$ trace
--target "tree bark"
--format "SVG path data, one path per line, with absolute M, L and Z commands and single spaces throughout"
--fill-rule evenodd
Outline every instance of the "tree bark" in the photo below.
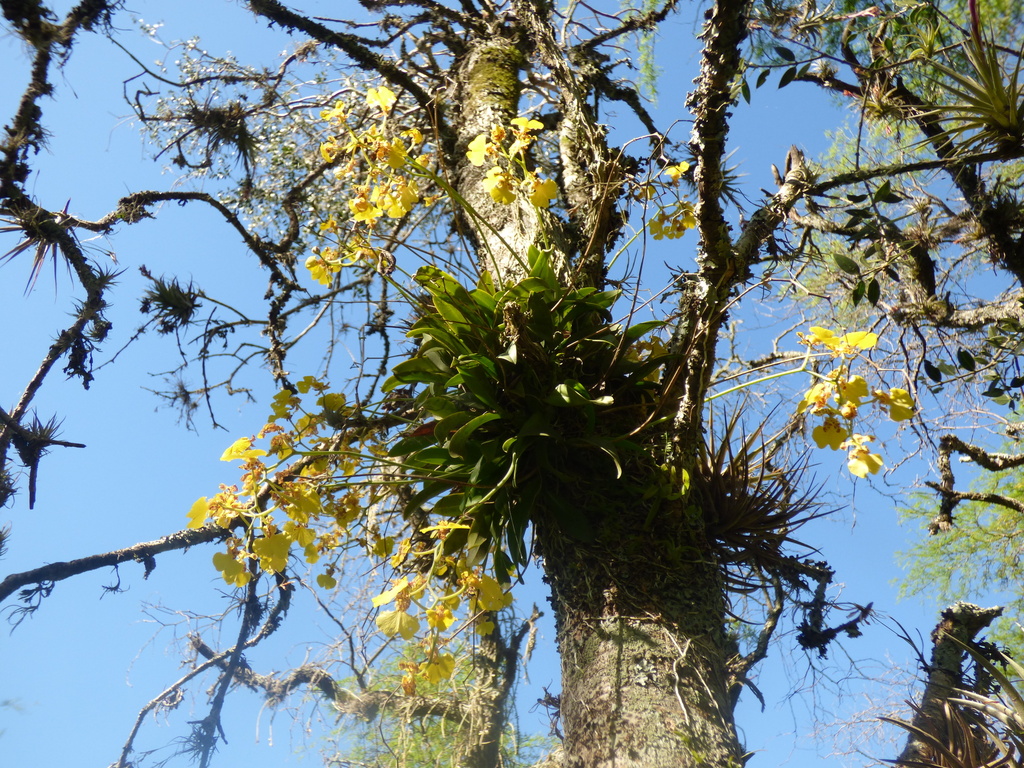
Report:
M 911 722 L 913 726 L 931 734 L 941 742 L 945 742 L 947 730 L 945 702 L 955 694 L 956 689 L 966 687 L 963 678 L 964 646 L 970 644 L 976 636 L 1003 613 L 1000 607 L 985 608 L 965 602 L 959 602 L 942 611 L 940 622 L 932 632 L 933 649 L 925 690 Z M 911 732 L 905 747 L 897 760 L 897 764 L 911 764 L 934 759 L 933 748 Z
M 660 510 L 661 522 L 654 531 L 644 531 L 643 507 L 638 514 L 609 515 L 610 520 L 597 540 L 585 545 L 542 528 L 538 535 L 557 618 L 557 638 L 562 660 L 561 716 L 564 727 L 564 766 L 575 768 L 675 768 L 740 765 L 742 752 L 736 735 L 727 676 L 729 647 L 724 627 L 725 592 L 718 565 L 695 536 L 689 545 L 665 522 L 678 522 L 686 513 L 681 509 Z

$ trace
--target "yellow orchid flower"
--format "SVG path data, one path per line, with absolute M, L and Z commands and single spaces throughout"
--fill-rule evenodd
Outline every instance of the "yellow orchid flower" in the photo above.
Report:
M 209 505 L 206 497 L 200 497 L 192 506 L 187 516 L 189 521 L 187 527 L 191 529 L 197 529 L 203 527 L 209 514 Z
M 467 157 L 473 166 L 479 167 L 483 165 L 491 148 L 486 135 L 481 133 L 467 146 Z
M 246 568 L 237 558 L 226 552 L 218 552 L 213 555 L 213 564 L 228 584 L 239 587 L 245 586 L 251 578 L 251 574 Z
M 558 187 L 556 182 L 552 179 L 541 180 L 533 174 L 529 174 L 527 181 L 527 185 L 529 192 L 529 198 L 532 204 L 538 207 L 545 208 L 549 206 L 552 200 L 556 198 L 558 194 Z
M 385 86 L 374 87 L 368 90 L 366 97 L 366 103 L 371 106 L 376 106 L 386 114 L 390 112 L 397 99 L 396 95 L 389 89 Z
M 455 619 L 453 612 L 445 603 L 439 603 L 425 612 L 428 626 L 441 631 L 445 631 L 454 623 Z
M 253 552 L 259 557 L 261 569 L 273 573 L 281 573 L 287 565 L 289 551 L 291 542 L 286 534 L 282 533 L 275 534 L 257 539 L 253 544 Z
M 411 640 L 419 630 L 420 626 L 419 620 L 402 611 L 396 610 L 383 611 L 376 617 L 375 622 L 379 630 L 389 637 L 400 635 L 406 640 Z
M 677 164 L 668 166 L 662 173 L 669 176 L 673 185 L 677 184 L 680 180 L 685 172 L 689 169 L 689 163 L 684 161 Z
M 487 173 L 483 183 L 484 188 L 496 202 L 503 205 L 512 203 L 516 198 L 514 180 L 508 173 L 497 166 L 493 166 Z
M 898 422 L 912 418 L 916 411 L 915 403 L 907 390 L 899 388 L 890 388 L 889 393 L 881 390 L 875 390 L 873 396 L 877 402 L 889 408 L 889 416 L 891 420 Z
M 842 443 L 840 447 L 848 451 L 848 467 L 851 474 L 863 479 L 869 474 L 877 474 L 883 465 L 883 459 L 879 454 L 873 453 L 867 448 L 866 443 L 874 440 L 874 436 L 855 434 Z
M 450 679 L 455 669 L 455 658 L 450 654 L 434 653 L 428 661 L 422 662 L 419 666 L 420 673 L 432 684 L 436 684 L 444 680 Z
M 839 421 L 834 415 L 826 416 L 826 420 L 812 431 L 812 436 L 819 448 L 829 447 L 833 450 L 838 450 L 849 435 L 849 432 L 841 425 Z
M 258 457 L 268 455 L 265 450 L 251 448 L 252 442 L 252 438 L 240 438 L 233 443 L 220 457 L 220 461 L 231 461 L 237 459 L 249 460 Z

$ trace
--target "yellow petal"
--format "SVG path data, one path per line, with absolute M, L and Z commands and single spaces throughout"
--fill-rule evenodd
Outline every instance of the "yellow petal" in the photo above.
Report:
M 401 611 L 394 610 L 381 612 L 376 618 L 375 622 L 380 631 L 390 638 L 399 633 L 405 640 L 411 640 L 419 630 L 420 626 L 417 619 Z
M 840 379 L 839 386 L 839 392 L 844 401 L 852 401 L 859 405 L 858 399 L 868 395 L 868 386 L 866 381 L 863 377 L 854 375 L 844 382 Z
M 252 439 L 245 437 L 236 441 L 224 452 L 220 458 L 223 461 L 230 461 L 236 459 L 242 459 L 246 460 L 260 456 L 267 456 L 266 451 L 259 449 L 251 449 Z
M 516 195 L 512 182 L 508 175 L 500 167 L 496 166 L 488 171 L 483 182 L 484 189 L 488 192 L 493 199 L 500 204 L 509 204 L 515 201 Z
M 391 602 L 404 590 L 408 588 L 409 584 L 407 577 L 403 577 L 396 582 L 392 588 L 373 598 L 372 603 L 375 608 Z
M 915 404 L 908 391 L 900 388 L 891 388 L 888 394 L 877 390 L 874 395 L 879 402 L 889 407 L 889 416 L 892 421 L 899 421 L 906 420 L 912 418 L 916 411 Z
M 677 183 L 685 172 L 689 169 L 689 164 L 685 162 L 678 163 L 680 164 L 668 166 L 663 173 L 670 176 L 673 184 Z
M 543 181 L 535 180 L 532 186 L 532 190 L 530 196 L 531 203 L 538 207 L 548 207 L 550 203 L 558 195 L 558 187 L 556 182 L 552 179 L 547 179 Z
M 450 679 L 454 671 L 455 663 L 454 657 L 450 654 L 438 654 L 434 660 L 421 663 L 420 668 L 421 673 L 425 675 L 427 679 L 430 683 L 435 684 L 443 680 Z
M 851 474 L 863 479 L 869 474 L 875 474 L 880 470 L 883 465 L 882 457 L 878 454 L 869 453 L 865 448 L 851 452 L 848 462 L 848 467 Z
M 542 129 L 544 127 L 542 123 L 536 120 L 520 117 L 511 119 L 510 123 L 523 131 L 534 131 Z
M 376 88 L 372 88 L 367 92 L 366 101 L 370 106 L 376 106 L 386 113 L 390 111 L 397 99 L 396 95 L 384 85 Z
M 852 347 L 859 349 L 869 349 L 875 347 L 879 338 L 877 333 L 857 331 L 846 334 L 843 338 L 843 343 Z
M 480 134 L 468 145 L 467 152 L 467 157 L 473 165 L 479 167 L 483 165 L 486 159 L 488 147 L 488 142 L 486 134 Z
M 209 513 L 209 505 L 206 497 L 202 497 L 193 504 L 187 516 L 189 521 L 187 527 L 191 529 L 195 529 L 202 528 Z
M 260 559 L 260 565 L 263 570 L 274 573 L 282 572 L 287 565 L 290 543 L 288 536 L 283 533 L 279 533 L 258 539 L 253 544 L 253 551 Z
M 812 437 L 815 441 L 819 448 L 829 447 L 833 450 L 838 450 L 843 442 L 847 438 L 848 433 L 834 417 L 829 417 L 825 422 L 814 429 L 812 433 Z
M 326 590 L 334 589 L 338 584 L 337 579 L 330 575 L 325 573 L 317 576 L 316 579 L 317 585 Z

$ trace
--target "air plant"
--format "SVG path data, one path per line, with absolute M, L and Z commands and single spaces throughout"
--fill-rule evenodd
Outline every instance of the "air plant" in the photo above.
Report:
M 9 232 L 17 232 L 23 235 L 22 239 L 12 248 L 0 256 L 0 262 L 9 262 L 25 252 L 33 252 L 33 261 L 25 293 L 31 292 L 49 255 L 52 259 L 56 271 L 58 248 L 58 232 L 66 232 L 62 224 L 68 217 L 69 201 L 63 211 L 50 214 L 47 221 L 45 216 L 33 218 L 29 220 L 5 210 L 6 215 L 0 216 L 0 233 Z
M 800 471 L 774 466 L 783 441 L 777 438 L 765 438 L 760 427 L 748 435 L 734 439 L 740 421 L 738 412 L 731 417 L 723 432 L 716 435 L 713 429 L 700 449 L 692 483 L 694 502 L 699 505 L 710 537 L 716 541 L 720 560 L 727 566 L 756 567 L 769 570 L 788 558 L 782 553 L 787 544 L 811 549 L 792 537 L 796 529 L 823 514 L 813 492 L 797 493 Z
M 976 0 L 969 2 L 971 17 L 971 34 L 961 47 L 967 66 L 967 71 L 961 71 L 936 61 L 931 64 L 945 79 L 937 80 L 936 85 L 950 97 L 951 103 L 934 107 L 925 113 L 924 117 L 934 117 L 951 122 L 945 131 L 947 144 L 958 141 L 957 154 L 996 152 L 1002 154 L 1019 154 L 1024 148 L 1024 84 L 1021 77 L 1023 48 L 1017 54 L 1016 64 L 1005 74 L 997 46 L 983 37 Z
M 1024 694 L 1020 687 L 1024 674 L 1024 666 L 996 649 L 987 654 L 950 636 L 951 640 L 971 656 L 978 670 L 978 676 L 990 681 L 992 690 L 956 689 L 943 704 L 941 721 L 932 729 L 893 718 L 880 718 L 901 728 L 923 746 L 924 756 L 913 760 L 894 761 L 897 765 L 918 768 L 1015 768 L 1024 765 Z M 922 715 L 920 708 L 911 706 L 918 715 Z

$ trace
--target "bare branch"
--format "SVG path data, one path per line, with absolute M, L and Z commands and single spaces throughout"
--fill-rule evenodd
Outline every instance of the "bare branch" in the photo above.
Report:
M 154 556 L 163 552 L 187 549 L 198 544 L 220 541 L 230 534 L 228 530 L 214 526 L 209 526 L 199 529 L 185 529 L 157 540 L 138 544 L 121 549 L 69 561 L 52 563 L 35 569 L 9 575 L 0 584 L 0 603 L 17 590 L 28 585 L 51 584 L 84 573 L 106 567 L 114 567 L 125 562 L 138 562 L 144 565 L 146 576 L 156 567 Z

